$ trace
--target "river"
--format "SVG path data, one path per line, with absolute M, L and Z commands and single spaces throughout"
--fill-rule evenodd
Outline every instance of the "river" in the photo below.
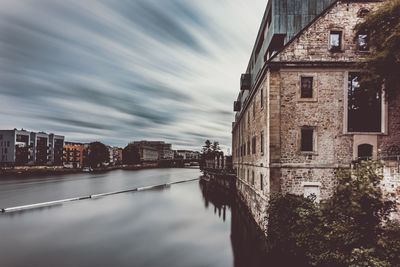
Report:
M 183 267 L 198 266 L 263 266 L 262 242 L 254 241 L 254 237 L 258 236 L 256 228 L 252 227 L 251 221 L 237 204 L 232 197 L 201 180 L 173 185 L 164 189 L 127 193 L 100 198 L 67 203 L 60 206 L 36 209 L 19 212 L 0 214 L 0 266 L 14 267 L 23 266 L 165 266 Z M 197 178 L 201 175 L 198 169 L 154 169 L 150 170 L 128 171 L 121 170 L 100 174 L 78 174 L 53 177 L 42 177 L 18 178 L 8 177 L 0 179 L 0 208 L 15 206 L 128 189 Z

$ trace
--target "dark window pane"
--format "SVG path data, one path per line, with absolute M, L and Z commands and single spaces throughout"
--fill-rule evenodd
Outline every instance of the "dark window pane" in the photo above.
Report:
M 263 103 L 264 99 L 264 92 L 263 94 L 264 90 L 262 88 L 261 90 L 260 99 L 261 107 L 264 107 L 264 101 Z
M 363 144 L 358 146 L 358 158 L 362 160 L 368 160 L 372 158 L 373 150 L 373 146 L 368 144 Z
M 261 142 L 260 140 L 261 144 L 260 142 L 261 149 L 261 153 L 265 152 L 264 151 L 264 134 L 262 131 L 261 136 Z
M 301 131 L 301 151 L 308 152 L 312 152 L 313 150 L 313 129 L 309 128 L 303 128 Z
M 382 112 L 381 93 L 378 89 L 374 91 L 362 89 L 359 80 L 360 74 L 355 72 L 349 73 L 348 84 L 348 132 L 381 132 L 381 116 Z
M 301 77 L 301 98 L 312 98 L 313 96 L 313 77 Z

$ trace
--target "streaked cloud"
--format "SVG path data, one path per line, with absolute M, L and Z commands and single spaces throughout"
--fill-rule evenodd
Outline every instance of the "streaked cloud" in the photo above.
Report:
M 231 123 L 233 119 L 232 104 L 238 92 L 239 76 L 246 68 L 248 60 L 267 1 L 257 0 L 248 1 L 242 0 L 121 0 L 117 1 L 97 0 L 1 0 L 0 5 L 0 116 L 1 128 L 24 128 L 65 134 L 68 140 L 81 141 L 99 140 L 109 144 L 123 146 L 131 140 L 146 139 L 159 139 L 171 142 L 179 148 L 198 148 L 206 138 L 218 140 L 225 146 L 230 147 Z

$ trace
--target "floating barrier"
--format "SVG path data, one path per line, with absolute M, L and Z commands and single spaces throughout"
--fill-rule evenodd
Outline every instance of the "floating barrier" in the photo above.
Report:
M 1 211 L 3 213 L 8 213 L 21 211 L 34 209 L 39 208 L 48 207 L 65 204 L 65 203 L 78 201 L 91 199 L 95 199 L 108 196 L 126 193 L 144 191 L 156 189 L 161 189 L 169 187 L 173 185 L 190 182 L 195 181 L 200 179 L 198 178 L 194 179 L 180 181 L 158 185 L 155 185 L 130 189 L 127 190 L 110 192 L 106 193 L 96 194 L 85 196 L 54 201 L 38 203 L 34 204 L 19 206 L 6 208 L 2 208 Z

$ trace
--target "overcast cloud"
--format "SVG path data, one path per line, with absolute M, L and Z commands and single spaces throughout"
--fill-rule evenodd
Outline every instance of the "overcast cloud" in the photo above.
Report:
M 240 73 L 245 71 L 267 0 L 146 0 L 0 0 L 0 129 L 24 128 L 37 131 L 41 130 L 65 135 L 68 141 L 101 141 L 111 145 L 125 146 L 129 141 L 142 139 L 163 140 L 173 143 L 175 148 L 199 149 L 205 139 L 219 140 L 222 145 L 229 147 L 231 142 L 232 104 L 238 93 Z

